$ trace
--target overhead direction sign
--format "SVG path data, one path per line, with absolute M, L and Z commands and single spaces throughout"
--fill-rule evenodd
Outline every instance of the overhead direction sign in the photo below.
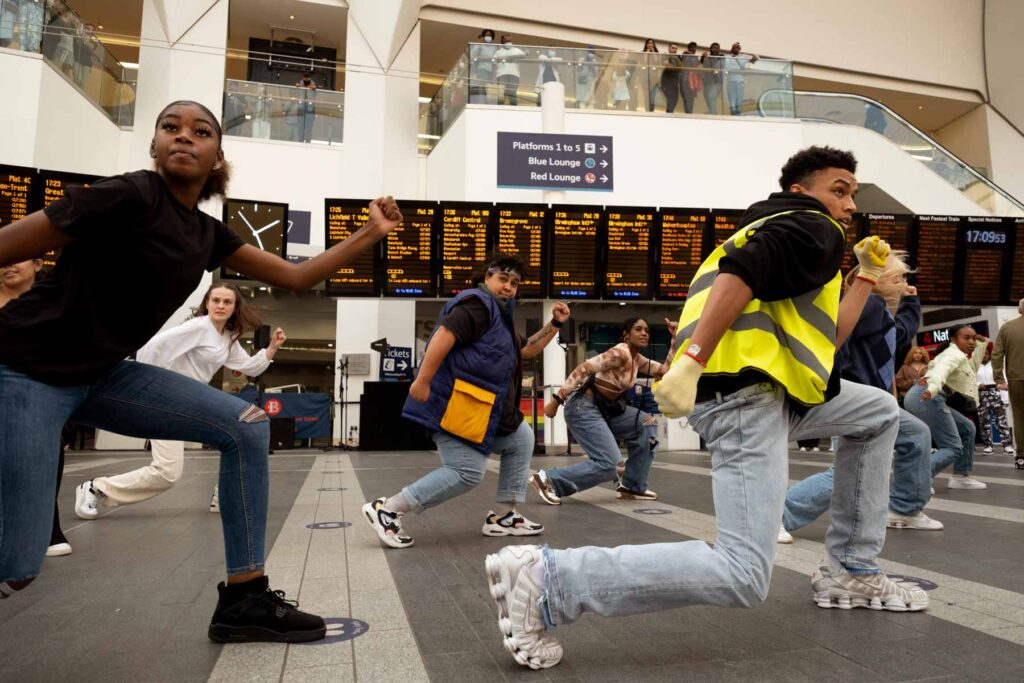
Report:
M 380 379 L 384 381 L 411 381 L 413 373 L 412 347 L 402 347 L 388 346 L 380 359 Z
M 497 184 L 499 188 L 593 191 L 610 191 L 614 189 L 613 168 L 613 142 L 611 136 L 502 132 L 497 132 Z

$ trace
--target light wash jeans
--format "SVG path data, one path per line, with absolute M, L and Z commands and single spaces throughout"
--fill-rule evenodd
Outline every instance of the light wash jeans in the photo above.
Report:
M 172 371 L 124 360 L 94 384 L 65 387 L 47 385 L 0 364 L 0 581 L 27 579 L 38 575 L 50 539 L 61 427 L 67 421 L 137 437 L 209 443 L 221 451 L 219 480 L 222 520 L 228 575 L 243 574 L 263 568 L 268 486 L 269 419 L 251 404 Z
M 930 447 L 931 443 L 930 429 L 924 423 L 905 410 L 901 409 L 893 465 L 893 476 L 890 484 L 889 509 L 902 515 L 914 515 L 922 510 L 930 499 L 931 469 Z M 787 491 L 783 524 L 788 531 L 793 531 L 814 522 L 829 508 L 834 484 L 834 468 L 830 468 L 796 483 Z
M 565 405 L 565 420 L 575 439 L 584 450 L 589 459 L 561 468 L 546 470 L 546 474 L 558 496 L 569 496 L 616 478 L 616 464 L 623 458 L 618 443 L 619 438 L 626 443 L 629 455 L 622 484 L 631 491 L 646 492 L 651 465 L 657 446 L 657 426 L 643 424 L 651 416 L 629 405 L 623 414 L 606 421 L 591 398 L 578 392 Z
M 745 90 L 745 79 L 730 76 L 727 81 L 727 94 L 731 115 L 738 116 L 742 114 L 742 107 Z
M 543 549 L 546 572 L 543 618 L 548 626 L 575 622 L 584 611 L 613 616 L 650 612 L 698 604 L 753 607 L 767 598 L 779 524 L 783 511 L 788 471 L 788 440 L 843 435 L 836 456 L 836 484 L 831 507 L 831 524 L 825 539 L 830 562 L 835 568 L 859 574 L 878 573 L 877 558 L 885 538 L 888 473 L 898 426 L 898 409 L 894 396 L 875 388 L 843 381 L 840 396 L 799 416 L 789 409 L 783 389 L 767 383 L 757 384 L 716 400 L 697 404 L 689 422 L 706 441 L 712 458 L 712 479 L 717 521 L 717 539 L 713 546 L 701 541 L 622 546 L 615 548 L 586 547 L 566 550 Z
M 925 402 L 920 395 L 927 388 L 918 384 L 912 387 L 904 399 L 904 405 L 907 410 L 920 419 L 930 428 L 932 437 L 938 449 L 932 456 L 932 476 L 936 475 L 952 463 L 955 474 L 969 474 L 972 470 L 976 429 L 972 421 L 957 411 L 948 407 L 946 403 L 946 396 L 940 392 Z
M 443 432 L 437 432 L 432 435 L 437 447 L 442 466 L 404 488 L 402 492 L 411 509 L 418 513 L 465 493 L 481 482 L 484 477 L 488 458 L 462 441 Z M 529 472 L 529 464 L 534 450 L 535 438 L 532 430 L 524 420 L 513 434 L 495 437 L 492 450 L 500 456 L 500 465 L 496 501 L 500 503 L 523 503 Z

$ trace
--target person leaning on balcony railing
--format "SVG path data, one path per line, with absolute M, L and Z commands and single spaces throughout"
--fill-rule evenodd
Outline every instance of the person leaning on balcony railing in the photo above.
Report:
M 492 44 L 496 36 L 492 29 L 483 29 L 478 37 L 479 43 L 470 45 L 470 81 L 469 85 L 470 103 L 477 104 L 489 104 L 488 87 L 495 79 L 495 64 L 494 60 L 495 48 Z
M 512 106 L 518 106 L 518 89 L 521 75 L 519 61 L 526 57 L 526 53 L 521 49 L 513 44 L 509 35 L 502 35 L 501 40 L 501 47 L 495 51 L 494 56 L 496 63 L 496 77 L 499 84 L 503 89 L 499 91 L 498 104 L 508 104 Z
M 666 100 L 666 113 L 673 113 L 679 97 L 683 60 L 678 53 L 678 44 L 670 43 L 667 54 L 664 59 L 664 68 L 661 73 L 660 84 Z
M 647 58 L 642 63 L 644 68 L 650 69 L 647 82 L 648 92 L 648 111 L 654 111 L 654 104 L 659 86 L 660 77 L 655 58 Z M 652 37 L 645 40 L 643 51 L 645 53 L 660 53 L 655 41 Z
M 704 96 L 709 114 L 716 115 L 720 113 L 720 109 L 723 78 L 724 61 L 725 57 L 722 53 L 718 42 L 712 42 L 708 51 L 701 56 L 701 63 L 705 70 L 703 74 Z
M 745 79 L 742 72 L 759 59 L 758 54 L 745 54 L 741 52 L 742 47 L 739 41 L 733 43 L 729 54 L 725 59 L 725 64 L 727 75 L 727 93 L 729 102 L 730 112 L 733 116 L 741 115 L 745 89 Z
M 302 74 L 302 78 L 296 82 L 295 87 L 312 91 L 307 93 L 301 93 L 301 99 L 297 106 L 296 115 L 294 119 L 295 133 L 294 140 L 307 142 L 311 141 L 315 112 L 315 104 L 314 99 L 318 86 L 312 77 L 312 73 L 307 71 Z
M 701 59 L 697 52 L 697 43 L 692 41 L 687 44 L 687 49 L 680 55 L 684 68 L 680 75 L 680 85 L 683 102 L 684 111 L 689 114 L 693 113 L 696 94 L 703 90 L 703 82 L 702 75 L 699 69 L 701 65 Z

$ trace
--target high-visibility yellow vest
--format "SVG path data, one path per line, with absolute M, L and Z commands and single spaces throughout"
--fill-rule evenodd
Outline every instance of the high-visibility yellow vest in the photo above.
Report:
M 786 389 L 790 398 L 808 406 L 823 404 L 835 354 L 836 330 L 842 276 L 837 268 L 836 276 L 824 286 L 794 298 L 767 302 L 755 298 L 750 301 L 727 331 L 708 361 L 705 375 L 737 375 L 747 369 L 757 370 L 769 376 Z M 719 271 L 718 264 L 723 257 L 743 247 L 762 224 L 774 218 L 795 213 L 813 213 L 826 217 L 846 239 L 842 226 L 823 212 L 800 210 L 781 212 L 758 220 L 742 227 L 714 251 L 703 263 L 693 278 L 679 323 L 676 360 L 685 352 L 702 313 L 713 282 Z

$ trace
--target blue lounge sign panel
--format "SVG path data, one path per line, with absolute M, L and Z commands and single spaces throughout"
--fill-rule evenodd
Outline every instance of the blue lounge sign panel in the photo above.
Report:
M 497 184 L 499 188 L 596 191 L 610 191 L 614 189 L 613 170 L 613 145 L 611 136 L 497 132 Z

